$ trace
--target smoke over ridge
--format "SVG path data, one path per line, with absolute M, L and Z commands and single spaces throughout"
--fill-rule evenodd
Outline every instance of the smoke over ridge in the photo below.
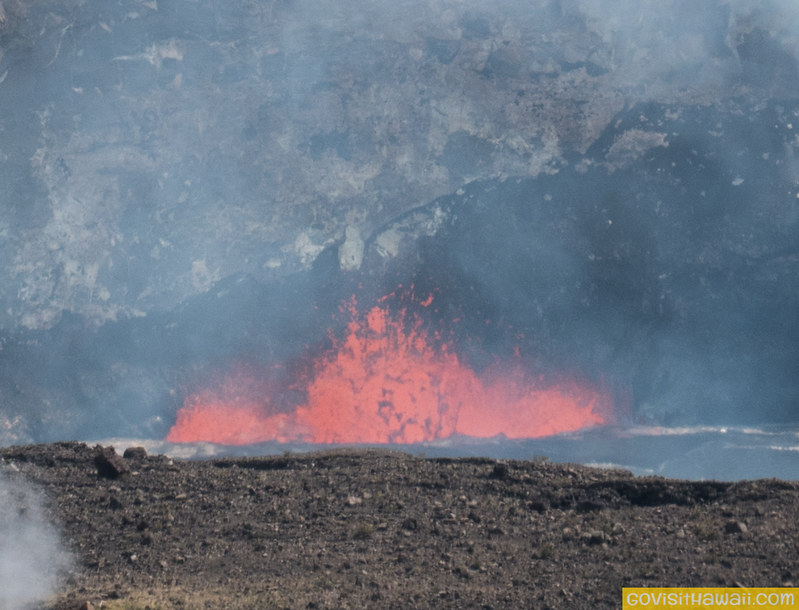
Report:
M 0 252 L 7 264 L 0 275 L 0 443 L 127 435 L 163 439 L 187 398 L 243 360 L 256 367 L 293 366 L 326 351 L 345 331 L 332 314 L 355 293 L 366 309 L 401 286 L 434 297 L 433 306 L 419 311 L 430 334 L 446 333 L 461 360 L 480 373 L 517 352 L 543 377 L 574 376 L 614 392 L 623 424 L 672 425 L 789 424 L 797 421 L 799 209 L 799 11 L 793 2 L 732 0 L 711 3 L 554 0 L 364 2 L 139 0 L 123 7 L 94 0 L 4 2 L 6 18 L 0 26 L 0 178 L 8 186 L 1 195 Z M 303 403 L 289 382 L 279 404 Z

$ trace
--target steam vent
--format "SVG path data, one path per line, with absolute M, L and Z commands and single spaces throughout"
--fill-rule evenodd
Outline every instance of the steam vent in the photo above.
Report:
M 243 454 L 331 444 L 426 446 L 425 452 L 486 454 L 527 458 L 534 454 L 695 477 L 798 476 L 793 448 L 799 404 L 799 12 L 793 2 L 728 0 L 718 2 L 458 1 L 400 2 L 152 0 L 5 0 L 0 11 L 0 314 L 0 444 L 128 438 L 169 446 L 213 443 Z

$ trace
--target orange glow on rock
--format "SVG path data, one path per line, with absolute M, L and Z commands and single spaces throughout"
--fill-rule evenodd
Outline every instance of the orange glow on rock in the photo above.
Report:
M 166 440 L 177 442 L 205 441 L 238 445 L 264 441 L 328 443 L 416 443 L 460 435 L 482 438 L 504 435 L 509 438 L 536 438 L 604 424 L 612 411 L 609 394 L 573 380 L 551 385 L 533 377 L 516 361 L 509 365 L 496 365 L 480 375 L 460 361 L 449 344 L 427 334 L 419 317 L 408 314 L 406 308 L 393 316 L 385 305 L 374 306 L 364 315 L 358 314 L 354 297 L 345 307 L 350 316 L 345 335 L 315 361 L 308 380 L 304 382 L 306 401 L 289 412 L 279 412 L 270 405 L 271 389 L 248 369 L 230 374 L 218 390 L 203 390 L 188 396 Z M 429 306 L 431 297 L 419 304 Z

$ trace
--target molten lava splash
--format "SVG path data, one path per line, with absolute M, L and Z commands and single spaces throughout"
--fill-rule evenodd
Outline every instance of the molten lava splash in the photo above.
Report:
M 357 315 L 351 302 L 353 314 L 343 341 L 320 361 L 308 390 L 308 403 L 297 410 L 298 417 L 312 428 L 312 441 L 323 443 L 412 443 L 447 437 L 456 432 L 458 413 L 458 386 L 468 395 L 477 381 L 473 371 L 460 365 L 456 356 L 443 347 L 439 350 L 432 349 L 417 317 L 410 326 L 405 323 L 405 312 L 401 312 L 398 320 L 391 320 L 387 308 L 373 307 L 363 321 Z
M 276 393 L 275 386 L 263 380 L 266 375 L 257 373 L 252 367 L 237 366 L 216 389 L 204 389 L 188 396 L 178 414 L 177 421 L 167 435 L 167 440 L 174 442 L 186 442 L 205 441 L 231 445 L 243 445 L 270 440 L 285 442 L 296 440 L 301 434 L 294 414 L 277 412 L 272 403 L 272 396 Z
M 246 444 L 264 441 L 330 443 L 414 443 L 450 437 L 455 434 L 486 438 L 502 434 L 509 438 L 535 438 L 603 424 L 612 407 L 608 394 L 575 381 L 548 386 L 535 379 L 518 364 L 495 366 L 480 375 L 461 362 L 448 343 L 430 335 L 423 329 L 421 319 L 403 309 L 393 317 L 386 305 L 375 306 L 364 316 L 358 314 L 354 298 L 347 305 L 351 318 L 345 335 L 317 360 L 306 386 L 307 400 L 292 412 L 280 412 L 270 404 L 270 388 L 242 372 L 231 374 L 219 390 L 205 390 L 188 396 L 166 440 L 177 442 L 208 441 L 226 444 Z M 431 298 L 420 304 L 428 306 Z

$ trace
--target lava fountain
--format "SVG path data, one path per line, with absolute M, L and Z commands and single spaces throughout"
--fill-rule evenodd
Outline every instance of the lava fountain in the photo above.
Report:
M 172 442 L 208 441 L 222 444 L 241 445 L 265 441 L 327 443 L 418 443 L 460 435 L 481 439 L 503 435 L 508 438 L 535 438 L 606 424 L 613 415 L 610 393 L 574 379 L 549 383 L 529 372 L 518 357 L 514 362 L 498 362 L 479 373 L 462 361 L 455 352 L 452 342 L 426 330 L 421 317 L 404 307 L 393 313 L 385 297 L 364 314 L 358 312 L 354 296 L 341 309 L 350 317 L 343 338 L 332 337 L 332 346 L 315 358 L 308 372 L 280 385 L 244 366 L 230 372 L 218 387 L 202 389 L 187 396 L 166 439 Z M 289 408 L 278 397 L 286 386 L 303 398 Z M 426 308 L 432 301 L 432 296 L 418 304 Z

